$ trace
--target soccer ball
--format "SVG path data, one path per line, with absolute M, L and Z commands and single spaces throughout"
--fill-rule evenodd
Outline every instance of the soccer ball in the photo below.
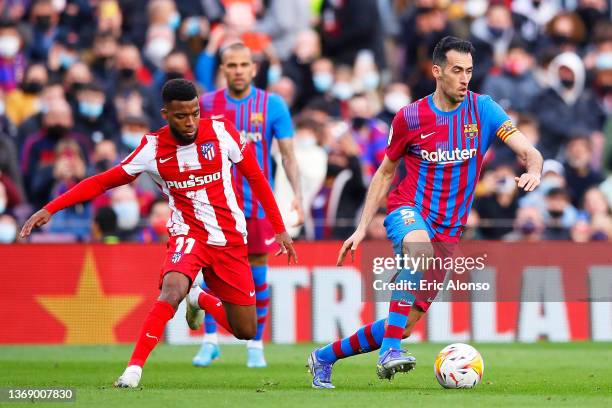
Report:
M 484 362 L 482 357 L 478 351 L 473 347 L 469 345 L 461 343 L 455 343 L 449 345 L 442 349 L 435 359 L 434 368 L 434 372 L 438 381 L 443 388 L 473 388 L 481 381 L 484 371 Z

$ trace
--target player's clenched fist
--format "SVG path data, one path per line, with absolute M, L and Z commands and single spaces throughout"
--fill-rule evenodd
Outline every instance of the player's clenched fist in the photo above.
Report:
M 20 235 L 23 238 L 28 236 L 31 232 L 34 227 L 39 227 L 46 224 L 51 218 L 51 214 L 47 210 L 43 208 L 31 216 L 27 221 L 22 228 Z
M 519 177 L 515 177 L 515 181 L 517 182 L 518 187 L 523 189 L 527 192 L 533 191 L 540 183 L 540 176 L 538 175 L 528 173 L 524 173 Z
M 344 242 L 340 251 L 339 256 L 337 262 L 337 266 L 341 266 L 349 250 L 351 251 L 351 261 L 354 262 L 354 257 L 356 249 L 359 244 L 365 237 L 365 232 L 359 229 L 358 229 Z

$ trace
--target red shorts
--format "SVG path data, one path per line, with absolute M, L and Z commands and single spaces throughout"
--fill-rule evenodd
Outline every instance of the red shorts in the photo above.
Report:
M 247 225 L 248 254 L 266 254 L 278 251 L 279 247 L 275 240 L 275 234 L 271 224 L 266 218 L 261 219 L 251 218 L 246 219 Z
M 175 271 L 186 275 L 192 283 L 201 269 L 206 284 L 219 299 L 226 302 L 239 305 L 252 305 L 256 303 L 254 283 L 250 266 L 248 262 L 247 245 L 227 247 L 218 247 L 197 241 L 193 237 L 185 236 L 173 236 L 168 240 L 166 257 L 162 268 L 159 285 L 161 287 L 164 276 L 169 272 Z

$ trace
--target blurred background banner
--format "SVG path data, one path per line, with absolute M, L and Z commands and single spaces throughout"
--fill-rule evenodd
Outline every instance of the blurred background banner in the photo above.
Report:
M 138 245 L 130 244 L 108 245 L 41 244 L 0 246 L 1 271 L 0 302 L 0 318 L 3 323 L 0 339 L 1 344 L 30 343 L 102 344 L 134 342 L 144 317 L 158 294 L 158 278 L 165 251 L 163 245 Z M 453 302 L 443 298 L 433 304 L 426 318 L 416 326 L 410 341 L 539 341 L 612 340 L 612 260 L 607 244 L 541 243 L 534 245 L 499 243 L 471 243 L 471 249 L 489 253 L 485 273 L 494 273 L 486 279 L 496 290 L 471 293 L 471 298 Z M 269 276 L 271 290 L 270 323 L 264 336 L 264 340 L 288 344 L 307 341 L 326 342 L 351 333 L 365 322 L 387 315 L 387 303 L 371 301 L 380 298 L 370 292 L 372 279 L 371 254 L 389 256 L 388 246 L 373 242 L 364 243 L 353 264 L 336 267 L 335 262 L 340 242 L 301 242 L 296 244 L 301 263 L 287 268 L 284 257 L 273 258 Z M 202 333 L 189 330 L 185 324 L 183 303 L 166 329 L 166 341 L 173 344 L 199 343 Z M 229 336 L 222 336 L 223 341 L 235 341 Z

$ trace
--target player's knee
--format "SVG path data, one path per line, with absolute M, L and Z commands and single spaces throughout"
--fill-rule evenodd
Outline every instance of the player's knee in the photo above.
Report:
M 167 302 L 173 306 L 176 309 L 187 293 L 182 286 L 177 284 L 169 283 L 164 282 L 161 293 L 159 299 Z
M 249 340 L 255 337 L 257 330 L 257 329 L 256 325 L 243 325 L 233 330 L 235 331 L 234 332 L 234 336 L 239 339 L 242 340 Z
M 425 243 L 403 242 L 403 247 L 404 253 L 408 253 L 411 257 L 415 258 L 428 259 L 433 257 L 434 253 L 433 246 L 428 242 Z

